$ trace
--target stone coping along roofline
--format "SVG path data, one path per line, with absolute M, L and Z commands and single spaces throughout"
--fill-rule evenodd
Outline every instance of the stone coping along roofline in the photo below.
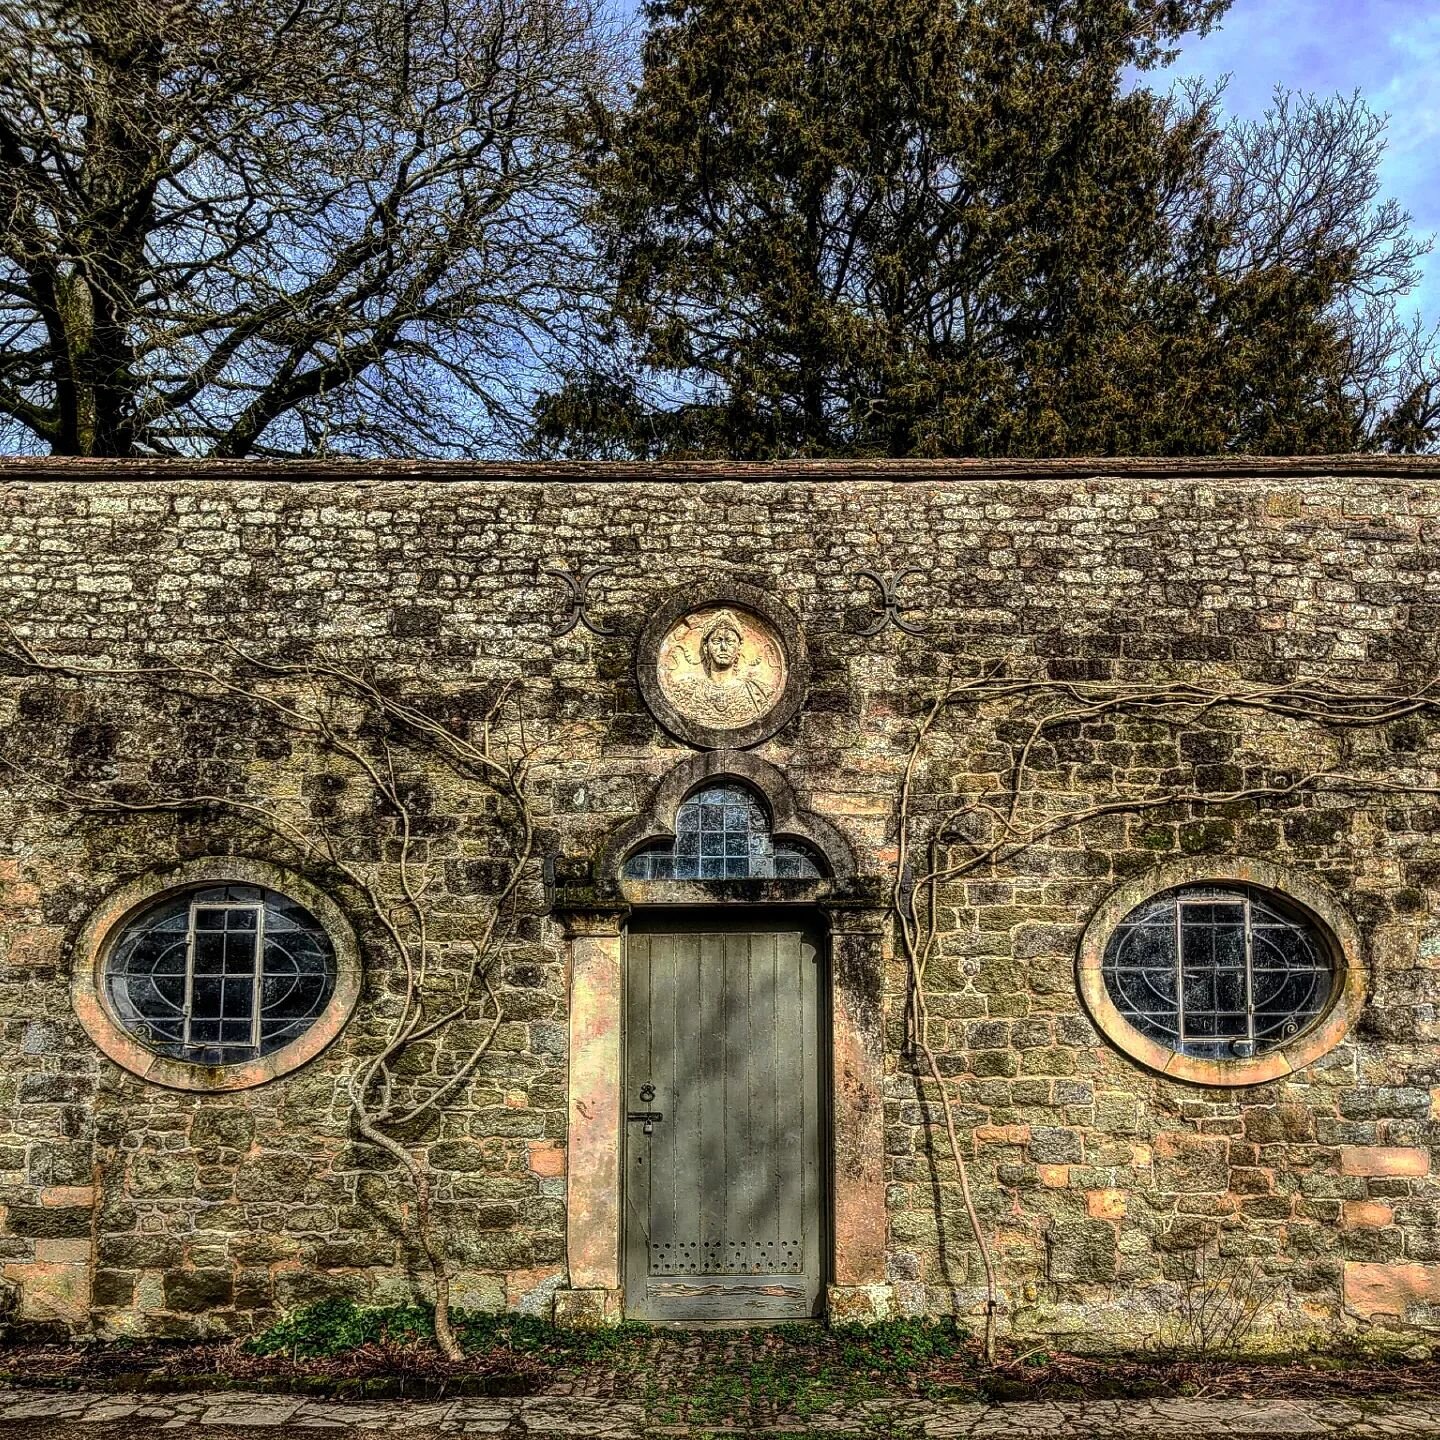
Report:
M 126 483 L 202 481 L 433 483 L 659 483 L 736 481 L 766 483 L 821 481 L 844 482 L 935 483 L 1133 479 L 1152 481 L 1242 481 L 1262 479 L 1358 478 L 1440 482 L 1440 456 L 1351 455 L 1278 457 L 1251 456 L 908 460 L 811 459 L 764 462 L 711 461 L 629 462 L 539 462 L 440 460 L 107 459 L 60 457 L 0 457 L 0 484 L 89 480 Z

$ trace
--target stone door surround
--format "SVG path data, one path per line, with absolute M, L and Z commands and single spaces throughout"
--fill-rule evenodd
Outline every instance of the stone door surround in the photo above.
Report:
M 615 1324 L 623 1317 L 622 1228 L 624 938 L 626 922 L 637 905 L 655 902 L 796 904 L 819 914 L 827 935 L 829 984 L 830 1224 L 832 1249 L 825 1306 L 831 1319 L 858 1321 L 886 1318 L 893 1306 L 885 1265 L 886 1217 L 883 1165 L 883 978 L 889 914 L 879 882 L 857 877 L 851 847 L 830 823 L 802 809 L 780 770 L 748 752 L 714 751 L 684 761 L 660 782 L 648 811 L 616 832 L 602 849 L 589 890 L 565 893 L 555 908 L 566 941 L 569 994 L 567 1253 L 569 1287 L 556 1293 L 555 1318 L 566 1324 Z M 675 812 L 686 796 L 705 780 L 733 776 L 761 792 L 770 807 L 776 833 L 801 835 L 823 854 L 831 873 L 825 880 L 746 882 L 743 891 L 722 884 L 708 897 L 693 883 L 665 896 L 653 886 L 623 888 L 619 873 L 625 857 L 640 845 L 673 834 Z

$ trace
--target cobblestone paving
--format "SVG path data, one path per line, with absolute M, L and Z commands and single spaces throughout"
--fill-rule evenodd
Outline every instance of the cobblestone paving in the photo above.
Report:
M 532 1440 L 584 1437 L 588 1440 L 657 1440 L 670 1436 L 754 1435 L 869 1440 L 1225 1440 L 1262 1440 L 1266 1437 L 1440 1437 L 1440 1401 L 1191 1399 L 999 1404 L 876 1400 L 759 1428 L 714 1424 L 686 1426 L 655 1424 L 640 1404 L 589 1398 L 468 1399 L 440 1402 L 344 1403 L 240 1392 L 153 1396 L 0 1389 L 0 1437 L 9 1440 L 125 1440 L 188 1431 L 203 1440 L 324 1433 L 342 1437 L 401 1437 L 405 1440 L 454 1435 Z

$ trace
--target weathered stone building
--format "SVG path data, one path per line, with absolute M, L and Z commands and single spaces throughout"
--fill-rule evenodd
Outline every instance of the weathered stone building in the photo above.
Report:
M 984 1314 L 988 1257 L 1001 1330 L 1090 1347 L 1180 1342 L 1198 1304 L 1233 1308 L 1249 1344 L 1413 1343 L 1440 1304 L 1440 914 L 1440 463 L 1345 460 L 705 468 L 4 464 L 0 479 L 0 903 L 0 1310 L 6 1323 L 109 1336 L 229 1334 L 325 1294 L 380 1301 L 432 1296 L 438 1268 L 459 1307 L 517 1307 L 576 1320 Z

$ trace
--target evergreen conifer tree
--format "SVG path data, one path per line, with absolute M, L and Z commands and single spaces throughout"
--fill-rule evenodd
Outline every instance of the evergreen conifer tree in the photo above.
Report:
M 592 171 L 595 222 L 613 277 L 611 345 L 538 408 L 538 450 L 589 456 L 975 455 L 1297 453 L 1433 447 L 1440 429 L 1434 348 L 1399 310 L 1425 248 L 1396 204 L 1376 200 L 1385 124 L 1358 99 L 1278 99 L 1263 121 L 1224 124 L 1217 89 L 1194 86 L 1163 92 L 1140 83 L 1173 56 L 1181 36 L 1218 22 L 1230 0 L 653 0 L 634 105 L 600 129 Z

